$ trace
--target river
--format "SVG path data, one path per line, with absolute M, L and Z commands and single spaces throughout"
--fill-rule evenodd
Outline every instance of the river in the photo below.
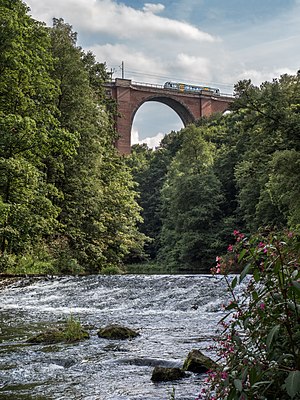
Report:
M 227 301 L 227 294 L 224 280 L 217 276 L 203 275 L 120 275 L 107 276 L 68 277 L 36 280 L 24 279 L 0 290 L 0 326 L 1 330 L 0 359 L 0 399 L 23 400 L 35 399 L 40 400 L 60 399 L 74 400 L 167 400 L 171 398 L 170 394 L 174 389 L 176 400 L 194 400 L 199 392 L 204 376 L 191 373 L 180 381 L 157 383 L 151 382 L 151 376 L 154 365 L 181 367 L 190 350 L 196 348 L 213 357 L 209 349 L 215 335 L 218 320 L 223 316 L 222 304 Z M 71 314 L 89 329 L 90 339 L 74 344 L 34 345 L 26 343 L 26 339 L 58 323 L 66 320 Z M 101 339 L 97 336 L 97 329 L 111 323 L 119 323 L 139 331 L 140 336 L 132 340 L 124 341 Z

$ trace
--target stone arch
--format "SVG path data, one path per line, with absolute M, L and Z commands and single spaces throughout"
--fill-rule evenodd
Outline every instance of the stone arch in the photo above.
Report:
M 133 121 L 137 111 L 139 110 L 142 105 L 148 102 L 158 102 L 164 104 L 168 106 L 178 115 L 182 122 L 185 127 L 189 124 L 194 122 L 196 120 L 195 119 L 191 111 L 182 103 L 176 99 L 173 98 L 169 96 L 161 96 L 153 95 L 141 100 L 138 104 L 135 105 L 135 107 L 132 112 L 131 119 L 131 130 L 132 128 Z

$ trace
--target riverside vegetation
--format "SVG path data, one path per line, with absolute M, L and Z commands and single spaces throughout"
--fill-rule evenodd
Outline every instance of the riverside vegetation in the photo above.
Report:
M 300 242 L 299 234 L 284 232 L 280 235 L 265 231 L 249 239 L 239 232 L 235 231 L 236 241 L 234 245 L 230 245 L 226 256 L 217 257 L 217 266 L 213 268 L 213 273 L 223 273 L 232 297 L 232 301 L 226 308 L 228 313 L 220 322 L 222 330 L 216 344 L 216 350 L 221 362 L 214 370 L 209 371 L 205 385 L 197 399 L 220 400 L 243 400 L 252 399 L 271 400 L 299 399 L 300 395 Z M 250 271 L 253 275 L 242 298 L 236 296 L 234 290 L 237 284 L 241 283 Z M 236 263 L 245 267 L 240 275 L 230 279 L 228 275 Z

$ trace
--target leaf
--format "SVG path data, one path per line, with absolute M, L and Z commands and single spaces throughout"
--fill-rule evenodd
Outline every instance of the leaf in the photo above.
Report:
M 225 309 L 229 311 L 230 310 L 238 307 L 238 304 L 235 302 L 230 303 L 228 306 L 227 305 Z
M 246 253 L 247 249 L 244 248 L 240 253 L 238 258 L 238 262 L 240 262 L 243 258 Z
M 240 284 L 242 281 L 249 272 L 251 267 L 251 263 L 248 263 L 243 270 L 240 275 L 239 282 Z
M 274 270 L 275 273 L 277 274 L 280 270 L 282 265 L 281 264 L 281 260 L 282 259 L 278 258 L 275 263 Z
M 246 381 L 246 380 L 248 376 L 248 374 L 249 370 L 248 372 L 248 367 L 244 367 L 246 368 L 242 370 L 242 381 Z
M 239 379 L 234 379 L 234 385 L 236 389 L 240 392 L 244 389 L 243 388 L 242 381 Z
M 227 397 L 227 400 L 231 400 L 235 399 L 236 391 L 236 389 L 234 388 L 232 388 L 229 393 Z
M 295 370 L 295 371 L 290 372 L 288 376 L 285 381 L 287 393 L 292 398 L 294 398 L 296 394 L 300 391 L 300 372 L 299 370 Z
M 267 347 L 270 348 L 271 345 L 275 335 L 279 332 L 280 326 L 281 325 L 277 325 L 273 327 L 269 333 L 266 340 Z
M 234 289 L 236 287 L 237 283 L 237 277 L 236 277 L 232 280 L 231 284 L 231 288 Z
M 298 293 L 300 293 L 300 282 L 296 281 L 292 281 L 292 286 L 295 288 Z
M 254 300 L 257 301 L 259 298 L 258 294 L 254 289 L 251 293 Z
M 258 282 L 260 279 L 260 272 L 256 269 L 253 273 L 253 275 L 255 282 Z

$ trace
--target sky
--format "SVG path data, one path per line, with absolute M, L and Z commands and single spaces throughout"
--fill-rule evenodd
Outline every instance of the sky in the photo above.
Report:
M 113 78 L 122 77 L 121 65 L 123 61 L 125 78 L 138 82 L 162 84 L 167 81 L 171 81 L 210 85 L 219 88 L 222 93 L 232 93 L 234 84 L 243 79 L 251 79 L 254 84 L 258 85 L 267 80 L 271 80 L 285 73 L 294 74 L 300 69 L 300 0 L 163 0 L 150 2 L 142 0 L 24 0 L 30 8 L 30 13 L 34 18 L 51 26 L 53 18 L 63 18 L 78 34 L 78 45 L 94 53 L 98 62 L 105 62 L 109 71 L 113 71 Z M 184 126 L 177 114 L 167 106 L 156 102 L 145 102 L 135 114 L 132 132 L 132 143 L 144 142 L 154 148 L 164 136 L 172 130 L 179 130 Z

